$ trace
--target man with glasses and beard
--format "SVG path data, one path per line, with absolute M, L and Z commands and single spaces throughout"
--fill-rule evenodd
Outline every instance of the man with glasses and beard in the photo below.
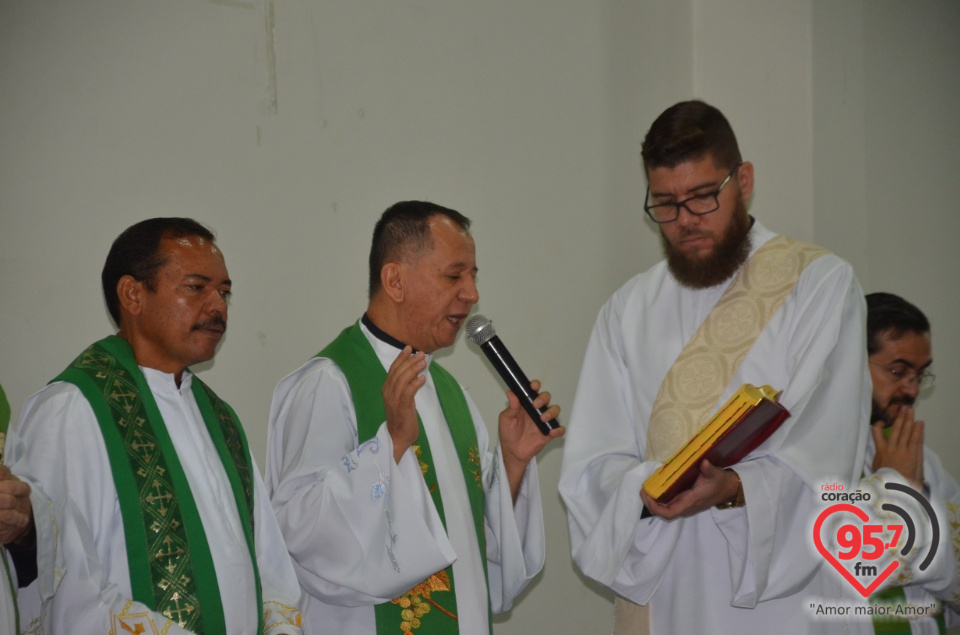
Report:
M 722 112 L 698 100 L 672 105 L 652 125 L 641 148 L 649 192 L 643 208 L 659 228 L 667 259 L 623 285 L 601 309 L 586 353 L 565 444 L 560 490 L 568 509 L 574 560 L 585 574 L 618 593 L 614 633 L 788 633 L 835 632 L 839 624 L 816 619 L 810 602 L 836 600 L 851 592 L 810 546 L 810 527 L 821 508 L 820 485 L 827 481 L 858 481 L 867 431 L 869 392 L 863 329 L 864 299 L 850 265 L 825 250 L 774 234 L 749 215 L 746 206 L 754 187 L 754 166 L 742 159 L 734 133 Z M 743 384 L 774 386 L 791 415 L 771 437 L 729 470 L 703 462 L 694 485 L 671 500 L 655 501 L 640 490 L 643 484 Z
M 941 599 L 946 606 L 937 616 L 917 619 L 886 619 L 877 623 L 879 633 L 944 633 L 946 627 L 960 623 L 960 585 L 957 552 L 953 545 L 960 542 L 960 489 L 954 479 L 943 467 L 938 456 L 924 444 L 924 422 L 915 419 L 914 403 L 922 390 L 933 385 L 930 323 L 917 307 L 896 295 L 888 293 L 867 294 L 867 346 L 872 387 L 872 435 L 868 442 L 864 466 L 865 482 L 878 478 L 883 482 L 905 480 L 913 488 L 924 493 L 936 510 L 943 536 L 937 557 L 922 583 L 916 580 L 913 585 L 889 589 L 870 601 L 926 606 Z M 881 489 L 878 481 L 873 489 Z

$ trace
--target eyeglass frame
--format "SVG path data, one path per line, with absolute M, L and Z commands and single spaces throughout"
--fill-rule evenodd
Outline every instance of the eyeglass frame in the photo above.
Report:
M 885 364 L 881 364 L 877 362 L 869 361 L 870 364 L 885 371 L 896 383 L 909 385 L 913 383 L 917 384 L 919 390 L 923 390 L 932 387 L 936 379 L 936 375 L 925 368 L 918 371 L 918 370 L 902 363 Z
M 650 219 L 657 224 L 664 224 L 676 221 L 679 218 L 681 206 L 694 216 L 703 216 L 717 211 L 720 207 L 719 196 L 725 187 L 732 179 L 737 170 L 745 163 L 741 161 L 734 166 L 728 174 L 714 191 L 706 194 L 701 194 L 689 197 L 681 201 L 669 203 L 662 203 L 655 205 L 647 205 L 650 194 L 650 188 L 649 183 L 647 185 L 643 208 Z M 708 198 L 713 197 L 717 206 L 713 209 L 705 212 L 696 212 L 686 205 L 690 200 Z M 676 212 L 673 218 L 666 220 L 657 220 L 651 210 L 658 207 L 673 207 Z

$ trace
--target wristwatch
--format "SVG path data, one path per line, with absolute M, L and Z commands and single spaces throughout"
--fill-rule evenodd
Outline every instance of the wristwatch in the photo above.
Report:
M 736 476 L 738 485 L 737 493 L 733 499 L 715 505 L 717 509 L 725 509 L 736 508 L 745 506 L 745 497 L 741 479 L 736 471 L 731 469 L 726 469 Z

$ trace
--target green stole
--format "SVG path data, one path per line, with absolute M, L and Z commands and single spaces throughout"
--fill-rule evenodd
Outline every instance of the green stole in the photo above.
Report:
M 394 600 L 375 606 L 377 635 L 411 634 L 416 629 L 416 635 L 445 635 L 459 633 L 453 572 L 452 566 L 437 573 Z M 359 322 L 346 329 L 317 355 L 335 362 L 347 379 L 356 413 L 358 430 L 358 445 L 374 437 L 386 418 L 382 392 L 387 372 L 360 328 Z M 484 521 L 484 495 L 482 486 L 481 467 L 476 430 L 462 389 L 450 373 L 433 361 L 429 367 L 444 417 L 451 433 L 467 490 L 486 580 L 487 572 Z M 428 440 L 419 416 L 420 432 L 414 449 L 440 519 L 445 524 L 444 510 Z
M 911 635 L 910 620 L 894 615 L 874 615 L 872 619 L 874 630 L 877 635 Z M 870 606 L 877 605 L 892 607 L 898 605 L 907 606 L 906 596 L 902 587 L 891 587 L 883 591 L 872 594 L 869 598 Z M 940 634 L 946 634 L 945 622 L 941 603 L 938 599 L 939 611 L 934 617 Z
M 55 380 L 76 384 L 91 406 L 99 424 L 110 463 L 122 517 L 133 599 L 160 613 L 186 629 L 199 634 L 214 635 L 226 634 L 223 607 L 209 544 L 186 476 L 152 393 L 127 341 L 113 335 L 91 345 Z M 192 382 L 192 393 L 228 476 L 250 553 L 257 594 L 258 616 L 257 632 L 262 621 L 262 592 L 254 544 L 254 483 L 247 442 L 234 411 L 194 375 Z
M 3 457 L 5 437 L 8 428 L 11 411 L 6 395 L 1 386 L 0 387 L 0 464 L 3 464 Z
M 876 635 L 911 635 L 910 620 L 894 615 L 872 615 L 874 631 Z M 895 586 L 873 594 L 869 597 L 868 601 L 871 606 L 877 606 L 892 607 L 898 605 L 906 605 L 907 601 L 903 587 Z M 940 634 L 944 635 L 946 631 L 945 621 L 941 600 L 935 599 L 938 611 L 934 617 Z M 884 436 L 888 439 L 890 432 L 890 427 L 884 429 Z
M 0 386 L 0 466 L 3 462 L 5 437 L 8 427 L 11 411 L 5 393 Z M 10 590 L 15 614 L 14 619 L 17 635 L 19 635 L 19 622 L 20 622 L 17 598 L 17 593 L 5 554 L 0 553 L 0 559 L 3 563 L 5 577 Z

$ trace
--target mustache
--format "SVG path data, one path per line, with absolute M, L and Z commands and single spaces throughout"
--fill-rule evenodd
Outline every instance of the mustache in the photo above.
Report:
M 879 421 L 883 421 L 886 427 L 892 426 L 894 421 L 892 417 L 886 413 L 886 409 L 895 405 L 900 405 L 913 406 L 916 400 L 913 396 L 903 395 L 905 396 L 895 397 L 890 399 L 885 406 L 881 406 L 876 400 L 872 400 L 871 416 L 870 419 L 871 424 Z
M 694 237 L 705 237 L 709 234 L 697 229 L 688 227 L 680 230 L 679 239 L 683 240 Z
M 902 404 L 903 405 L 911 406 L 915 403 L 916 399 L 913 397 L 904 395 L 906 396 L 896 397 L 892 398 L 888 403 L 888 407 L 890 405 Z
M 204 330 L 218 327 L 222 332 L 226 332 L 226 320 L 220 316 L 215 316 L 209 319 L 195 323 L 190 329 L 194 331 L 199 330 Z

